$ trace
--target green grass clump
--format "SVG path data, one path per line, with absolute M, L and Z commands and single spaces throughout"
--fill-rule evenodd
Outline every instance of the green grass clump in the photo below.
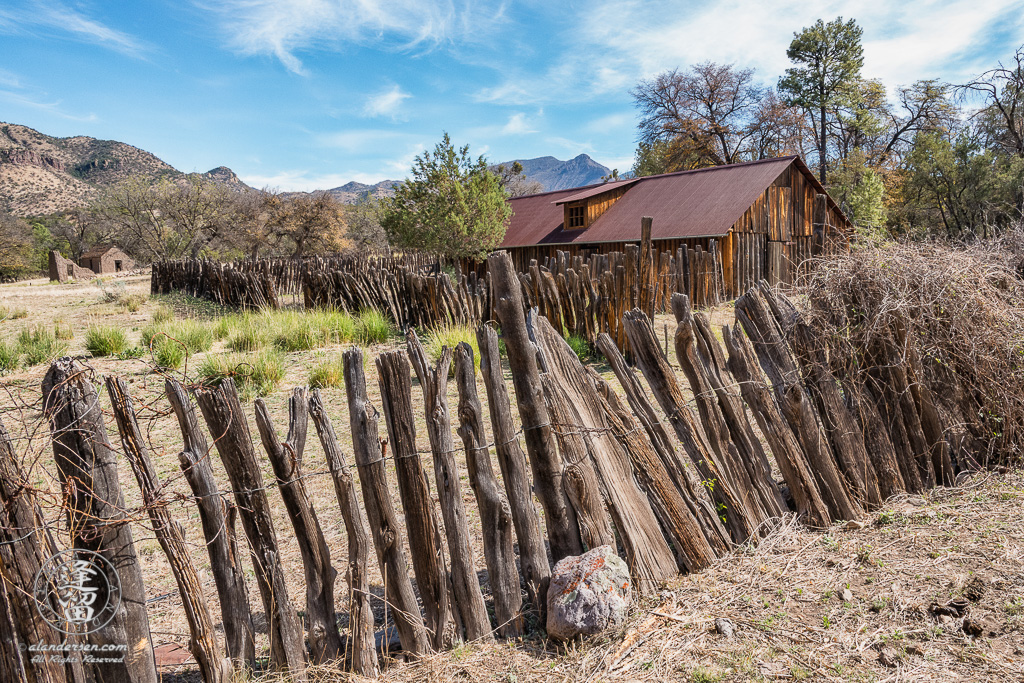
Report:
M 363 309 L 358 316 L 356 338 L 359 343 L 365 346 L 376 343 L 382 343 L 388 340 L 394 333 L 394 328 L 386 315 L 374 309 Z
M 140 358 L 146 354 L 146 349 L 140 346 L 128 347 L 115 355 L 120 360 L 130 360 Z
M 317 322 L 315 314 L 308 314 L 289 312 L 280 314 L 270 319 L 277 325 L 273 340 L 275 347 L 285 352 L 300 351 L 318 348 L 327 344 L 327 333 Z
M 0 321 L 26 318 L 28 314 L 27 310 L 23 308 L 10 308 L 6 306 L 0 306 Z
M 62 321 L 56 321 L 54 325 L 54 335 L 57 340 L 70 340 L 74 337 L 73 330 L 70 325 Z
M 213 386 L 219 385 L 225 378 L 232 377 L 243 397 L 264 396 L 272 392 L 284 378 L 285 371 L 283 357 L 274 350 L 266 349 L 256 353 L 216 354 L 207 356 L 199 366 L 198 374 L 204 383 Z
M 325 331 L 328 343 L 346 343 L 355 339 L 357 332 L 357 321 L 352 315 L 344 311 L 330 309 L 311 313 L 315 318 L 319 327 Z
M 566 342 L 582 362 L 586 362 L 593 355 L 594 351 L 588 341 L 582 336 L 575 334 L 571 334 L 566 337 Z
M 267 344 L 269 335 L 268 331 L 270 327 L 269 322 L 265 316 L 260 316 L 247 313 L 236 319 L 228 336 L 228 345 L 231 350 L 241 352 L 252 352 L 263 348 Z
M 162 304 L 154 310 L 152 318 L 153 323 L 158 324 L 168 322 L 174 318 L 174 312 L 172 307 Z
M 121 328 L 109 326 L 92 325 L 87 329 L 85 340 L 85 347 L 94 357 L 103 357 L 120 354 L 127 346 L 127 337 Z
M 424 347 L 431 360 L 436 361 L 440 356 L 445 345 L 452 349 L 453 354 L 456 347 L 460 342 L 466 342 L 473 350 L 474 367 L 478 372 L 480 361 L 480 353 L 477 341 L 475 330 L 472 326 L 451 323 L 447 323 L 430 331 L 424 343 Z M 450 372 L 454 374 L 454 359 Z
M 122 307 L 133 313 L 139 311 L 148 299 L 145 295 L 138 293 L 135 293 L 124 296 L 119 302 Z
M 311 388 L 340 388 L 344 386 L 344 364 L 343 357 L 339 354 L 331 357 L 321 359 L 316 362 L 310 372 L 308 381 Z
M 231 334 L 239 316 L 231 315 L 226 315 L 218 318 L 217 322 L 213 324 L 212 331 L 213 335 L 216 340 L 223 340 L 228 338 Z
M 67 342 L 57 339 L 53 332 L 42 326 L 34 326 L 23 329 L 18 335 L 17 344 L 19 352 L 24 355 L 26 366 L 33 366 L 46 362 L 63 355 L 67 352 L 68 346 Z
M 12 372 L 17 369 L 20 357 L 20 353 L 16 344 L 12 344 L 5 340 L 0 340 L 0 373 Z
M 165 369 L 178 369 L 186 360 L 188 353 L 184 345 L 176 341 L 164 338 L 153 347 L 153 357 L 158 367 Z
M 163 323 L 151 325 L 144 329 L 142 335 L 142 341 L 145 346 L 154 348 L 167 342 L 179 342 L 184 345 L 189 354 L 193 354 L 208 351 L 213 345 L 213 332 L 208 324 L 192 319 L 167 321 Z

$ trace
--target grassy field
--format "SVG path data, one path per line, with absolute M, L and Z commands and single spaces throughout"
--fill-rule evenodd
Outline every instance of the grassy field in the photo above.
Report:
M 592 681 L 603 680 L 916 680 L 941 679 L 1010 680 L 1024 676 L 1024 527 L 1020 515 L 1024 480 L 1019 472 L 975 477 L 959 489 L 891 502 L 862 528 L 837 527 L 813 533 L 788 520 L 755 548 L 742 549 L 703 574 L 679 577 L 658 594 L 642 598 L 627 625 L 598 639 L 564 646 L 548 641 L 537 623 L 521 642 L 487 647 L 469 644 L 413 665 L 391 666 L 383 677 L 392 680 Z M 163 394 L 163 378 L 167 373 L 188 384 L 233 373 L 243 386 L 246 413 L 254 436 L 252 397 L 264 395 L 282 437 L 287 428 L 287 400 L 293 385 L 318 384 L 344 450 L 351 457 L 347 407 L 339 362 L 341 351 L 356 343 L 366 348 L 369 399 L 380 410 L 380 394 L 371 358 L 382 350 L 403 347 L 405 342 L 374 314 L 304 313 L 292 307 L 274 314 L 240 314 L 182 296 L 149 299 L 147 276 L 110 282 L 58 285 L 40 281 L 0 285 L 0 413 L 42 496 L 44 510 L 64 540 L 68 537 L 57 506 L 60 490 L 49 456 L 49 438 L 40 410 L 40 381 L 53 354 L 80 355 L 97 375 L 119 375 L 128 378 L 159 476 L 166 482 L 172 513 L 182 523 L 216 620 L 219 609 L 195 506 L 177 497 L 190 495 L 176 461 L 182 440 Z M 148 526 L 148 518 L 139 514 L 133 529 L 145 576 L 155 646 L 185 645 L 188 631 L 169 566 Z M 309 490 L 337 568 L 347 555 L 344 527 L 319 443 L 311 429 L 303 464 Z M 278 491 L 268 491 L 293 606 L 304 610 L 304 589 L 298 547 Z M 928 609 L 966 594 L 974 595 L 968 616 L 992 627 L 976 637 L 963 633 L 963 619 L 944 621 Z M 489 599 L 476 508 L 464 469 L 462 483 L 485 594 Z M 137 510 L 142 500 L 127 465 L 119 470 L 128 508 Z M 194 677 L 194 664 L 162 656 L 164 674 Z M 461 337 L 457 329 L 424 339 L 430 353 Z M 340 624 L 345 627 L 347 587 L 340 577 L 334 588 Z M 250 600 L 259 625 L 265 620 L 247 557 Z M 713 632 L 715 618 L 730 618 L 736 633 L 728 639 Z M 715 328 L 733 321 L 730 305 L 711 312 Z M 422 414 L 418 414 L 417 450 L 430 450 Z M 106 392 L 99 392 L 113 443 L 118 444 Z M 230 488 L 217 456 L 210 458 L 222 489 Z M 371 568 L 372 591 L 383 594 L 376 563 Z M 399 511 L 393 464 L 388 461 L 388 476 Z M 447 401 L 453 413 L 458 394 L 450 381 Z M 274 481 L 270 463 L 261 457 L 264 480 Z M 655 326 L 661 339 L 669 320 L 659 317 Z M 422 409 L 421 393 L 414 377 L 414 401 Z M 374 600 L 379 627 L 383 620 L 382 603 Z M 422 462 L 432 480 L 433 464 L 427 455 Z

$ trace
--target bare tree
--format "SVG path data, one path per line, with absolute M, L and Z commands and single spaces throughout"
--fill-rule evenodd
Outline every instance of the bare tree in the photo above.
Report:
M 996 68 L 987 71 L 971 81 L 957 87 L 962 95 L 970 93 L 980 94 L 985 99 L 985 108 L 978 112 L 998 124 L 998 129 L 992 137 L 992 142 L 1002 148 L 1004 152 L 1024 159 L 1024 44 L 1016 50 L 1012 62 L 1005 66 L 1001 61 Z

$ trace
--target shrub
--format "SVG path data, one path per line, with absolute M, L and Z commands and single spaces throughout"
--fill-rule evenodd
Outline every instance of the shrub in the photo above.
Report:
M 20 353 L 16 345 L 10 343 L 5 340 L 0 340 L 0 373 L 11 372 L 18 368 Z
M 169 306 L 162 304 L 153 311 L 152 322 L 158 324 L 172 320 L 174 317 L 174 310 Z
M 344 365 L 343 358 L 340 354 L 334 356 L 322 359 L 315 363 L 309 374 L 309 384 L 311 388 L 339 388 L 344 386 Z
M 272 350 L 264 350 L 254 354 L 218 354 L 208 355 L 201 364 L 198 370 L 198 375 L 205 384 L 216 386 L 227 377 L 232 377 L 243 397 L 264 396 L 273 391 L 284 377 L 284 360 L 280 354 Z
M 124 296 L 119 302 L 119 304 L 130 312 L 134 313 L 141 309 L 147 300 L 145 295 L 138 293 L 134 293 Z
M 57 339 L 53 332 L 41 326 L 33 326 L 22 330 L 18 336 L 17 343 L 19 352 L 25 356 L 25 365 L 32 366 L 46 362 L 65 354 L 69 345 L 64 341 Z
M 473 351 L 474 367 L 478 372 L 480 361 L 480 354 L 475 332 L 473 326 L 449 323 L 437 327 L 429 332 L 424 344 L 425 351 L 432 361 L 436 361 L 440 356 L 445 345 L 452 349 L 453 353 L 456 346 L 461 342 L 469 343 Z M 454 360 L 450 372 L 454 374 Z
M 127 339 L 123 330 L 117 327 L 93 325 L 88 328 L 85 339 L 85 347 L 93 356 L 102 357 L 120 354 L 127 346 Z
M 140 358 L 145 355 L 146 349 L 140 346 L 136 346 L 125 349 L 116 355 L 119 360 L 130 360 Z
M 388 340 L 394 332 L 393 326 L 386 315 L 374 309 L 363 309 L 358 316 L 356 339 L 363 346 L 377 343 L 382 343 Z

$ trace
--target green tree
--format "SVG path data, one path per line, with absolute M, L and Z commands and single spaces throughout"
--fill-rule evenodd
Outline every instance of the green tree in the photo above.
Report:
M 787 51 L 788 58 L 797 65 L 788 69 L 779 82 L 778 88 L 792 105 L 801 107 L 815 118 L 814 136 L 819 158 L 819 180 L 826 185 L 827 175 L 829 112 L 858 80 L 864 60 L 861 42 L 862 30 L 853 19 L 845 22 L 839 17 L 827 24 L 820 19 L 812 26 L 796 33 Z
M 506 194 L 497 175 L 489 171 L 483 155 L 474 160 L 469 156 L 468 145 L 455 149 L 448 134 L 444 133 L 443 139 L 433 150 L 416 157 L 412 169 L 412 178 L 396 187 L 394 196 L 385 200 L 382 224 L 393 244 L 399 247 L 429 251 L 453 258 L 481 259 L 502 241 L 511 213 Z

